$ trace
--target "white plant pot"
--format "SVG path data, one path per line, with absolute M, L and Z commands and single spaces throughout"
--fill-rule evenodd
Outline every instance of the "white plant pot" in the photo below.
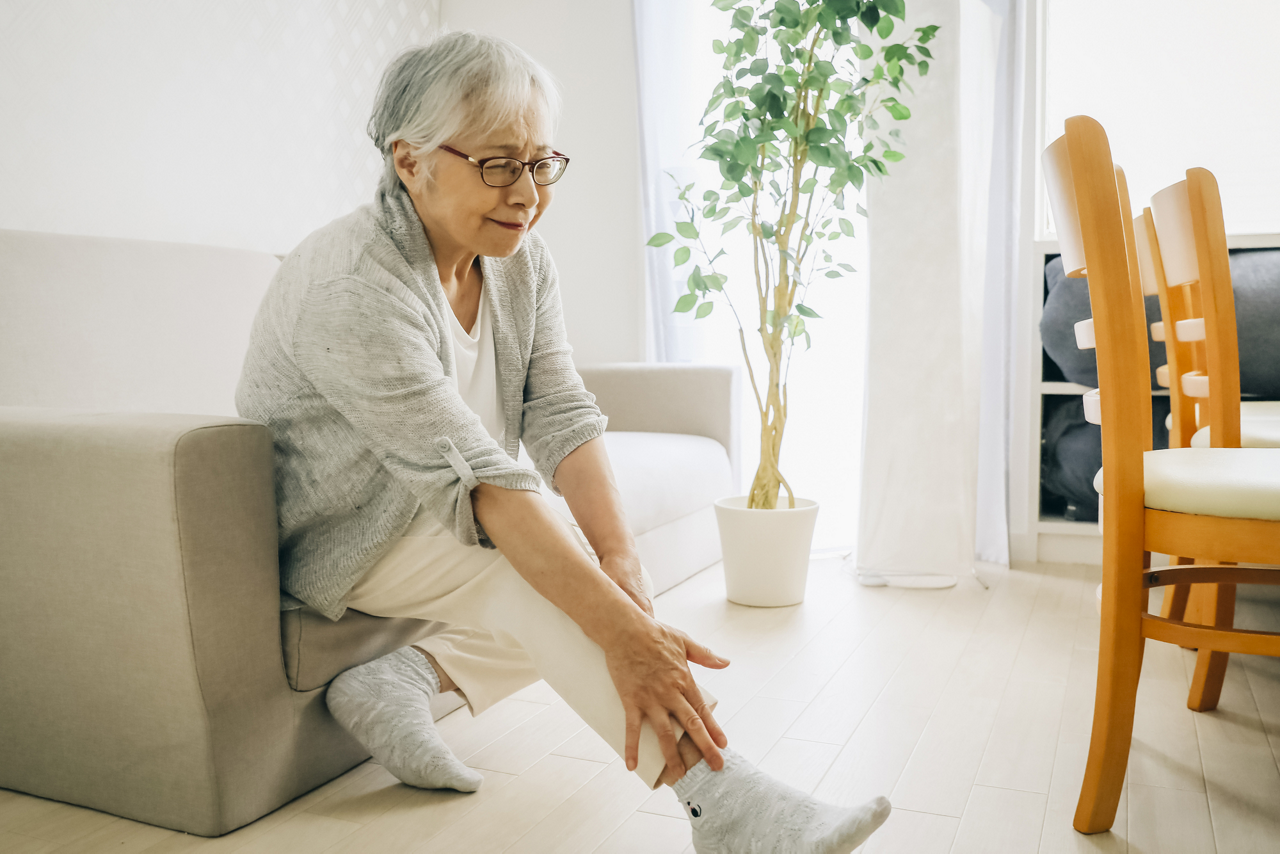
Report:
M 775 607 L 799 604 L 804 598 L 813 532 L 819 507 L 816 501 L 797 498 L 794 509 L 787 508 L 781 498 L 779 510 L 747 509 L 747 496 L 738 496 L 715 501 L 715 509 L 722 547 L 727 594 L 730 601 L 747 606 Z

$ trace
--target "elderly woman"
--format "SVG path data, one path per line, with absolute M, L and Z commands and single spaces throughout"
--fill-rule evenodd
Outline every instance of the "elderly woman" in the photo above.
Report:
M 888 815 L 883 797 L 853 810 L 824 805 L 763 775 L 731 750 L 687 664 L 721 668 L 729 663 L 653 616 L 646 575 L 629 532 L 601 436 L 606 423 L 575 371 L 565 338 L 555 266 L 534 226 L 548 208 L 569 160 L 549 144 L 558 104 L 551 77 L 523 51 L 503 40 L 460 31 L 399 56 L 385 72 L 368 129 L 387 164 L 374 202 L 314 232 L 282 263 L 256 319 L 236 401 L 242 415 L 270 424 L 275 437 L 282 585 L 288 594 L 335 620 L 349 607 L 374 615 L 437 620 L 448 627 L 419 644 L 341 674 L 326 696 L 333 714 L 386 768 L 410 785 L 475 791 L 482 779 L 454 757 L 435 730 L 428 703 L 437 692 L 458 691 L 476 714 L 541 677 L 651 785 L 671 784 L 692 818 L 697 852 L 848 852 L 862 842 Z M 539 476 L 566 500 L 581 529 L 566 524 L 539 493 Z M 522 440 L 538 471 L 515 460 Z

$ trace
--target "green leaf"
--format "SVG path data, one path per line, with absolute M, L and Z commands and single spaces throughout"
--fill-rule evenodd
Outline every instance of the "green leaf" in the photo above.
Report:
M 817 180 L 815 177 L 811 177 L 804 181 L 800 187 L 800 192 L 803 194 L 809 194 L 813 192 L 817 185 Z
M 688 280 L 688 286 L 691 292 L 705 292 L 708 287 L 699 266 L 695 266 Z
M 833 130 L 826 128 L 814 128 L 807 133 L 806 140 L 810 145 L 814 145 L 826 143 L 835 138 L 836 134 Z
M 647 244 L 648 246 L 659 247 L 665 245 L 675 239 L 674 236 L 668 233 L 660 232 L 651 237 Z
M 892 34 L 894 27 L 892 18 L 886 16 L 881 18 L 875 28 L 877 35 L 882 39 L 886 39 Z
M 747 137 L 741 137 L 734 143 L 733 150 L 734 159 L 744 165 L 749 165 L 755 162 L 757 155 L 756 147 L 752 142 L 751 138 Z
M 754 76 L 760 76 L 767 72 L 769 65 L 768 59 L 764 58 L 760 58 L 753 61 L 747 70 L 748 73 Z
M 835 76 L 837 72 L 834 66 L 830 61 L 824 60 L 818 60 L 813 67 L 813 72 L 824 78 L 829 78 Z
M 884 100 L 884 105 L 886 109 L 895 120 L 905 120 L 910 118 L 911 114 L 909 108 L 892 98 L 888 98 Z
M 743 221 L 744 217 L 742 216 L 738 216 L 726 222 L 722 229 L 722 235 L 727 234 L 728 231 L 733 229 Z
M 820 318 L 821 316 L 816 312 L 802 304 L 797 304 L 796 309 L 799 314 L 811 318 Z
M 867 212 L 861 204 L 857 204 L 856 209 L 857 213 L 865 217 L 869 216 Z
M 710 301 L 704 301 L 698 308 L 695 314 L 695 319 L 700 319 L 704 318 L 710 314 L 714 308 L 714 303 Z
M 868 44 L 861 43 L 854 46 L 853 50 L 858 59 L 863 60 L 870 59 L 874 53 L 873 49 Z
M 882 155 L 883 159 L 890 162 L 897 162 L 902 160 L 905 158 L 905 154 L 887 148 Z
M 674 266 L 678 267 L 689 261 L 691 254 L 690 247 L 682 246 L 675 251 L 674 256 Z
M 875 5 L 886 15 L 890 15 L 905 21 L 905 5 L 903 0 L 875 0 Z
M 697 295 L 690 293 L 681 296 L 677 301 L 674 312 L 687 312 L 691 310 L 697 302 Z
M 828 278 L 842 278 L 843 274 L 837 271 L 829 271 L 824 274 Z
M 851 221 L 843 217 L 839 219 L 840 230 L 846 235 L 851 237 L 855 236 L 854 227 Z
M 699 236 L 699 232 L 691 222 L 678 222 L 676 226 L 678 233 L 683 237 L 687 239 L 697 239 Z
M 734 7 L 739 0 L 713 0 L 713 6 L 720 11 L 726 11 Z
M 703 277 L 704 282 L 709 289 L 722 292 L 724 283 L 727 281 L 727 276 L 720 274 L 710 274 Z
M 915 49 L 922 56 L 928 59 L 932 59 L 933 57 L 931 51 L 927 48 L 922 45 L 917 45 Z
M 917 67 L 920 75 L 925 76 L 927 75 L 930 67 L 928 62 L 924 60 L 920 60 Z

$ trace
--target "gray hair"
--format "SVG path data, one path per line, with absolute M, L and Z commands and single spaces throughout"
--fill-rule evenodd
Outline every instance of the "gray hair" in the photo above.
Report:
M 554 77 L 520 48 L 507 40 L 466 30 L 440 35 L 425 45 L 405 50 L 390 63 L 382 76 L 367 132 L 384 157 L 383 190 L 391 189 L 399 182 L 391 150 L 396 140 L 404 140 L 416 156 L 432 151 L 465 128 L 485 134 L 530 117 L 543 121 L 548 132 L 555 127 L 560 107 L 559 91 Z

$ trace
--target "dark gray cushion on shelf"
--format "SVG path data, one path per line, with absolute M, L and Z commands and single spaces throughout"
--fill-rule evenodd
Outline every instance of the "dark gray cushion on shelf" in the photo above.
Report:
M 1065 276 L 1061 257 L 1055 257 L 1045 266 L 1045 279 L 1048 292 L 1045 302 L 1040 326 L 1044 349 L 1061 370 L 1067 380 L 1091 387 L 1098 386 L 1095 352 L 1091 350 L 1080 350 L 1076 344 L 1074 329 L 1076 323 L 1091 317 L 1087 278 L 1069 279 Z M 1148 335 L 1152 388 L 1158 388 L 1155 379 L 1155 369 L 1166 362 L 1163 343 L 1151 341 Z M 1152 296 L 1145 299 L 1148 324 L 1158 321 L 1160 317 L 1158 298 Z
M 1263 399 L 1280 399 L 1280 249 L 1232 250 L 1230 259 L 1236 308 L 1242 394 Z M 1092 317 L 1086 279 L 1066 279 L 1060 258 L 1054 258 L 1045 266 L 1045 283 L 1048 291 L 1041 321 L 1043 348 L 1069 381 L 1096 388 L 1097 376 L 1094 351 L 1077 349 L 1074 334 L 1074 323 Z M 1148 339 L 1153 389 L 1155 369 L 1166 362 L 1163 344 Z M 1160 319 L 1158 298 L 1146 297 L 1148 324 Z
M 1236 307 L 1242 393 L 1265 399 L 1280 399 L 1280 249 L 1264 249 L 1260 250 L 1236 250 L 1231 253 L 1231 269 Z

